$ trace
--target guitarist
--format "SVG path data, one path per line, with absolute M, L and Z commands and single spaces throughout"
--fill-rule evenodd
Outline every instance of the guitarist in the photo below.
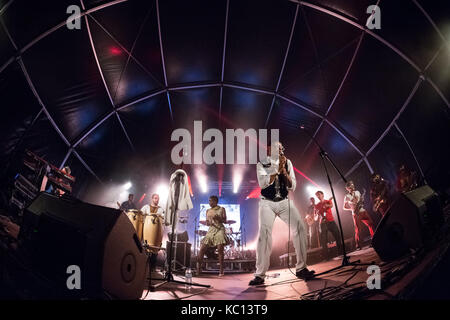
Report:
M 128 198 L 129 199 L 121 204 L 118 201 L 117 203 L 119 207 L 120 210 L 126 211 L 134 209 L 138 209 L 137 208 L 134 202 L 134 194 L 129 194 Z
M 384 216 L 389 206 L 389 199 L 390 187 L 389 183 L 385 180 L 378 174 L 374 173 L 371 177 L 371 185 L 370 196 L 373 207 L 373 211 L 378 213 L 382 216 Z
M 374 230 L 373 222 L 367 211 L 364 208 L 364 198 L 365 190 L 362 195 L 357 189 L 356 191 L 355 186 L 352 181 L 348 181 L 346 185 L 346 189 L 347 193 L 344 198 L 344 205 L 343 209 L 348 211 L 352 211 L 353 218 L 355 231 L 355 241 L 357 250 L 361 250 L 361 246 L 360 231 L 364 223 L 369 230 L 372 239 L 374 233 L 373 228 Z
M 315 208 L 315 198 L 311 196 L 310 201 L 310 205 L 307 210 L 307 213 L 305 217 L 305 220 L 308 226 L 308 247 L 311 248 L 320 247 L 319 228 L 319 217 Z
M 328 251 L 328 231 L 332 234 L 336 241 L 339 255 L 342 251 L 342 245 L 339 230 L 333 216 L 331 207 L 333 207 L 332 198 L 328 200 L 324 200 L 324 194 L 322 191 L 318 191 L 315 193 L 319 201 L 315 206 L 315 207 L 319 215 L 319 220 L 320 240 L 322 248 L 322 257 L 326 260 L 330 260 L 331 258 Z

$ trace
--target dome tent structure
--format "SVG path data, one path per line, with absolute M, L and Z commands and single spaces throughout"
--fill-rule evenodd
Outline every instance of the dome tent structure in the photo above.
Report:
M 376 172 L 393 181 L 398 167 L 403 162 L 419 173 L 435 190 L 444 191 L 449 185 L 450 97 L 450 28 L 449 5 L 444 1 L 404 0 L 381 0 L 376 3 L 381 9 L 381 28 L 372 30 L 365 27 L 368 15 L 365 9 L 374 2 L 365 0 L 265 1 L 244 0 L 190 1 L 97 1 L 81 0 L 81 28 L 72 30 L 66 26 L 67 8 L 74 2 L 66 0 L 39 2 L 11 0 L 0 2 L 0 21 L 1 177 L 4 185 L 14 177 L 18 160 L 25 149 L 30 149 L 57 166 L 69 165 L 77 179 L 74 194 L 84 199 L 90 186 L 110 181 L 139 177 L 144 169 L 159 174 L 170 169 L 171 132 L 177 128 L 192 128 L 193 120 L 202 120 L 205 128 L 279 128 L 281 137 L 297 167 L 313 179 L 324 180 L 317 148 L 300 129 L 301 124 L 312 132 L 348 178 L 366 186 L 371 173 Z M 207 168 L 212 180 L 219 180 L 217 170 Z M 231 181 L 231 170 L 225 168 L 223 179 Z M 248 180 L 255 179 L 254 170 L 247 170 Z M 338 176 L 333 171 L 332 178 L 338 182 Z

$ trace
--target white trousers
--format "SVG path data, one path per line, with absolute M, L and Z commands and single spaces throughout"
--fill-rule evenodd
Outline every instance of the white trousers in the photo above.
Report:
M 278 202 L 274 202 L 269 200 L 261 199 L 259 203 L 259 235 L 257 243 L 256 262 L 256 269 L 255 276 L 264 278 L 270 264 L 270 258 L 272 246 L 272 232 L 274 221 L 277 216 L 286 223 L 290 223 L 291 235 L 297 258 L 296 271 L 300 271 L 306 267 L 307 249 L 307 233 L 305 225 L 298 211 L 293 202 L 286 199 Z

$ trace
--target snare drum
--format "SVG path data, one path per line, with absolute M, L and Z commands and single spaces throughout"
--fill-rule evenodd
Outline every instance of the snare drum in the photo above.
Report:
M 163 227 L 163 217 L 158 214 L 149 214 L 145 216 L 143 228 L 143 240 L 144 244 L 155 247 L 161 247 L 162 243 L 163 233 L 164 228 Z M 148 249 L 154 253 L 156 253 L 160 250 L 153 248 Z
M 144 216 L 142 212 L 138 210 L 129 210 L 125 212 L 127 216 L 132 224 L 135 230 L 139 240 L 142 241 L 143 232 Z

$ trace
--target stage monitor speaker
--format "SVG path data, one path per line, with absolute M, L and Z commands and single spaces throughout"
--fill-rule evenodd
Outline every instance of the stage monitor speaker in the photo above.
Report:
M 185 231 L 181 233 L 175 233 L 175 237 L 174 235 L 173 237 L 171 232 L 168 233 L 168 237 L 169 241 L 173 241 L 172 240 L 180 242 L 188 242 L 189 238 L 188 233 L 189 232 Z
M 383 261 L 390 261 L 400 257 L 409 252 L 410 249 L 417 249 L 421 247 L 434 236 L 429 232 L 442 221 L 442 208 L 437 194 L 427 185 L 402 194 L 394 201 L 380 222 L 376 230 L 372 240 L 372 246 Z
M 191 243 L 183 242 L 173 242 L 172 253 L 173 260 L 177 261 L 174 270 L 179 270 L 181 266 L 182 267 L 190 267 L 191 259 Z M 170 243 L 168 240 L 166 243 L 166 250 L 170 250 Z M 175 256 L 175 252 L 176 250 L 176 254 Z M 167 252 L 167 256 L 169 255 Z
M 22 243 L 21 248 L 30 259 L 34 270 L 44 277 L 54 289 L 51 298 L 101 299 L 107 297 L 122 299 L 140 299 L 146 281 L 147 257 L 139 241 L 131 223 L 125 214 L 118 210 L 85 203 L 73 198 L 61 198 L 42 192 L 28 207 L 24 213 L 24 218 L 19 237 Z M 67 284 L 69 276 L 68 266 L 79 266 L 81 289 L 69 289 Z

